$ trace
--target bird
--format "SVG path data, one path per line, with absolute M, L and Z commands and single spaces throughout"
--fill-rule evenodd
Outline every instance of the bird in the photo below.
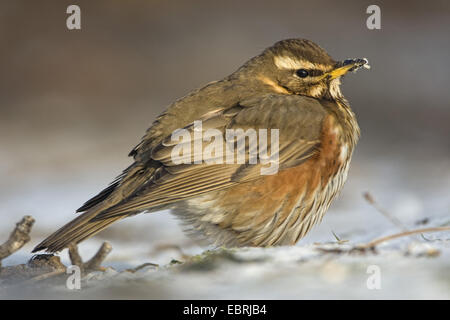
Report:
M 360 130 L 354 113 L 340 89 L 341 79 L 347 73 L 370 67 L 366 58 L 336 61 L 320 46 L 308 39 L 294 38 L 279 41 L 246 62 L 229 76 L 192 91 L 169 106 L 154 121 L 140 141 L 129 154 L 133 161 L 112 183 L 77 209 L 78 216 L 37 245 L 33 251 L 58 252 L 72 244 L 77 244 L 106 228 L 116 221 L 142 213 L 150 213 L 167 209 L 180 220 L 189 234 L 214 246 L 235 247 L 265 247 L 295 244 L 309 232 L 313 226 L 319 223 L 346 181 L 352 155 L 360 135 Z M 241 146 L 240 151 L 246 161 L 218 161 L 220 152 L 216 151 L 200 161 L 191 161 L 196 152 L 174 160 L 174 150 L 181 145 L 173 141 L 174 133 L 187 133 L 194 137 L 185 147 L 198 142 L 203 147 L 209 139 L 195 138 L 196 134 L 205 133 L 209 130 L 225 135 L 230 130 L 253 130 L 260 133 L 270 129 L 271 137 L 265 145 L 277 155 L 276 171 L 265 175 L 262 170 L 275 161 L 271 157 L 261 158 L 261 162 L 250 163 L 249 136 L 237 137 L 231 144 Z

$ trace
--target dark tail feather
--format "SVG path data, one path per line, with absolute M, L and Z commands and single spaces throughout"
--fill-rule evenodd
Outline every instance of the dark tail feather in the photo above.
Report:
M 106 188 L 94 197 L 89 200 L 82 205 L 81 207 L 76 210 L 76 212 L 83 212 L 88 210 L 100 203 L 107 198 L 114 192 L 118 185 L 119 185 L 120 181 L 116 180 Z
M 33 249 L 32 253 L 46 249 L 47 252 L 55 252 L 60 251 L 67 247 L 68 245 L 73 243 L 77 244 L 85 239 L 90 237 L 104 229 L 114 222 L 123 218 L 127 215 L 117 216 L 101 220 L 91 221 L 99 211 L 93 211 L 91 212 L 86 212 L 73 220 L 62 227 L 39 244 Z

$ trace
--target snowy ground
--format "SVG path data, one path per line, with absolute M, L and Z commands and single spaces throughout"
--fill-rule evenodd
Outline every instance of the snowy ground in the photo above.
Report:
M 80 254 L 86 259 L 93 255 L 105 239 L 114 247 L 103 265 L 109 267 L 106 273 L 93 273 L 83 280 L 81 291 L 74 292 L 66 288 L 64 276 L 51 286 L 34 285 L 0 288 L 0 298 L 24 297 L 29 298 L 190 298 L 206 299 L 235 298 L 239 299 L 266 298 L 298 299 L 303 298 L 431 298 L 450 299 L 450 236 L 448 232 L 411 236 L 388 242 L 379 247 L 377 253 L 351 254 L 345 251 L 351 246 L 401 231 L 362 198 L 362 192 L 369 190 L 379 203 L 409 229 L 449 225 L 449 205 L 450 175 L 445 161 L 405 162 L 403 157 L 411 158 L 411 154 L 395 156 L 390 165 L 356 156 L 348 181 L 340 198 L 332 206 L 322 224 L 313 229 L 297 246 L 261 249 L 245 248 L 192 258 L 208 249 L 198 246 L 184 236 L 176 220 L 167 212 L 139 216 L 124 220 L 98 236 L 80 244 Z M 88 196 L 101 187 L 99 181 L 108 181 L 107 168 L 104 176 L 85 176 L 75 170 L 64 175 L 54 176 L 41 172 L 41 176 L 28 180 L 33 182 L 4 190 L 0 204 L 0 212 L 5 213 L 0 233 L 4 239 L 23 214 L 31 214 L 37 219 L 32 234 L 32 241 L 21 250 L 3 261 L 4 266 L 25 263 L 31 257 L 30 250 L 46 235 L 72 217 L 71 209 L 76 207 Z M 374 264 L 380 271 L 380 289 L 368 289 L 367 282 Z M 123 271 L 148 262 L 157 263 L 160 267 L 147 267 L 135 273 Z M 69 265 L 67 253 L 63 252 L 61 257 L 64 264 Z M 338 244 L 333 232 L 343 241 Z M 172 259 L 183 263 L 171 264 Z
M 69 290 L 65 285 L 67 276 L 63 276 L 48 284 L 39 283 L 22 285 L 4 288 L 0 294 L 0 298 L 56 298 L 60 299 L 113 298 L 204 299 L 396 299 L 450 299 L 450 280 L 448 272 L 450 265 L 450 244 L 449 240 L 427 243 L 409 240 L 395 246 L 384 246 L 375 253 L 348 253 L 349 244 L 330 244 L 312 245 L 278 248 L 247 248 L 236 250 L 219 250 L 189 259 L 183 263 L 174 263 L 160 267 L 148 266 L 134 273 L 109 267 L 105 272 L 94 272 L 87 275 L 82 281 L 80 290 Z

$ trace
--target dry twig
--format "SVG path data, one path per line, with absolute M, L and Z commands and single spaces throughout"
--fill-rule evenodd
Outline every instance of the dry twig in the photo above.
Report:
M 66 270 L 64 269 L 62 270 L 55 270 L 51 272 L 45 273 L 34 277 L 26 281 L 29 282 L 35 282 L 44 280 L 58 275 L 65 274 Z
M 170 250 L 174 250 L 178 252 L 180 255 L 182 259 L 187 259 L 191 257 L 191 256 L 185 253 L 179 245 L 168 243 L 164 243 L 162 244 L 156 245 L 152 251 L 151 250 L 150 255 L 154 255 L 164 251 Z
M 100 248 L 94 256 L 84 264 L 84 269 L 87 270 L 102 270 L 101 264 L 106 257 L 111 251 L 112 247 L 108 242 L 104 242 Z
M 69 256 L 73 265 L 79 266 L 82 271 L 93 271 L 104 270 L 101 264 L 105 259 L 107 255 L 111 252 L 112 246 L 108 242 L 104 242 L 100 248 L 97 252 L 91 259 L 84 263 L 83 262 L 81 257 L 78 251 L 76 244 L 72 244 L 68 246 L 69 252 Z
M 68 247 L 69 258 L 70 258 L 72 265 L 76 265 L 80 267 L 80 269 L 83 265 L 83 262 L 81 257 L 78 251 L 78 248 L 76 244 L 70 244 Z
M 17 223 L 15 228 L 10 235 L 8 240 L 4 244 L 0 245 L 0 268 L 1 266 L 1 261 L 5 258 L 9 256 L 23 247 L 26 243 L 30 241 L 30 235 L 31 229 L 35 221 L 33 217 L 29 216 L 24 216 L 21 221 Z
M 134 268 L 126 269 L 125 271 L 129 272 L 134 273 L 146 267 L 153 267 L 158 268 L 159 266 L 158 264 L 152 263 L 144 263 Z
M 68 246 L 69 251 L 69 255 L 72 265 L 77 265 L 82 272 L 104 270 L 104 268 L 100 265 L 112 249 L 111 245 L 105 241 L 96 254 L 89 260 L 84 264 L 78 250 L 77 244 L 72 244 Z M 36 276 L 30 279 L 29 281 L 34 282 L 40 281 L 60 275 L 66 273 L 66 268 L 64 267 L 63 269 L 59 269 Z
M 418 229 L 394 234 L 376 239 L 368 243 L 361 245 L 357 245 L 356 249 L 366 250 L 364 249 L 373 249 L 378 245 L 384 242 L 394 239 L 415 234 L 431 232 L 435 232 L 450 231 L 450 226 L 446 226 L 448 227 L 434 227 Z
M 405 232 L 409 231 L 408 230 L 403 224 L 400 220 L 399 220 L 393 215 L 383 208 L 377 203 L 372 195 L 368 192 L 364 192 L 363 195 L 364 199 L 370 204 L 379 212 L 384 216 L 391 222 L 400 229 Z

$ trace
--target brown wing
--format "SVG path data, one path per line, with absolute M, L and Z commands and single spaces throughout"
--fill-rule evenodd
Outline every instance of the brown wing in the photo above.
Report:
M 217 158 L 214 152 L 202 160 L 208 163 L 196 164 L 181 164 L 173 161 L 172 152 L 178 145 L 172 142 L 170 136 L 157 143 L 152 142 L 140 144 L 133 164 L 109 187 L 84 205 L 79 211 L 86 210 L 85 212 L 58 230 L 36 246 L 33 252 L 45 249 L 51 252 L 60 251 L 72 243 L 78 243 L 102 230 L 114 222 L 132 214 L 161 207 L 179 200 L 191 198 L 210 191 L 226 188 L 242 181 L 248 181 L 260 177 L 262 164 L 219 164 L 209 163 Z M 326 112 L 317 100 L 299 96 L 275 95 L 268 95 L 261 98 L 244 101 L 233 107 L 206 113 L 198 120 L 202 120 L 202 134 L 212 128 L 223 134 L 228 129 L 269 129 L 279 129 L 279 170 L 295 166 L 314 154 L 315 148 L 319 142 L 321 125 Z M 248 142 L 241 137 L 236 143 L 244 153 L 244 160 L 248 161 L 251 154 Z M 190 136 L 195 137 L 195 124 L 185 127 Z M 269 151 L 273 146 L 270 138 L 267 142 Z M 208 143 L 194 139 L 205 147 Z M 190 157 L 195 158 L 195 151 Z
M 180 153 L 180 157 L 174 162 L 173 153 L 175 148 L 182 149 L 179 140 L 174 142 L 170 135 L 151 151 L 151 159 L 162 164 L 142 187 L 127 199 L 97 215 L 94 220 L 104 219 L 146 210 L 181 200 L 194 197 L 204 193 L 219 189 L 223 189 L 240 182 L 255 179 L 261 176 L 261 169 L 269 165 L 260 163 L 254 164 L 248 163 L 253 151 L 250 147 L 248 136 L 240 136 L 236 141 L 237 151 L 234 156 L 240 151 L 244 154 L 245 164 L 235 163 L 231 164 L 217 163 L 217 159 L 224 158 L 227 143 L 223 143 L 222 156 L 217 152 L 206 153 L 201 151 L 211 145 L 211 141 L 203 141 L 204 134 L 213 129 L 225 136 L 228 129 L 241 129 L 245 132 L 251 128 L 257 132 L 261 129 L 271 130 L 279 129 L 278 150 L 278 171 L 297 165 L 314 154 L 319 141 L 321 124 L 326 112 L 317 100 L 300 96 L 282 95 L 268 95 L 261 98 L 244 101 L 232 108 L 208 113 L 201 118 L 201 129 L 195 122 L 184 128 L 184 134 L 189 133 L 190 141 L 184 143 L 193 150 L 190 154 Z M 199 143 L 203 148 L 197 148 L 203 157 L 203 162 L 199 164 L 192 163 L 199 154 L 195 150 L 194 143 Z M 272 153 L 272 140 L 270 134 L 267 140 L 268 155 Z M 183 161 L 191 163 L 178 163 Z

